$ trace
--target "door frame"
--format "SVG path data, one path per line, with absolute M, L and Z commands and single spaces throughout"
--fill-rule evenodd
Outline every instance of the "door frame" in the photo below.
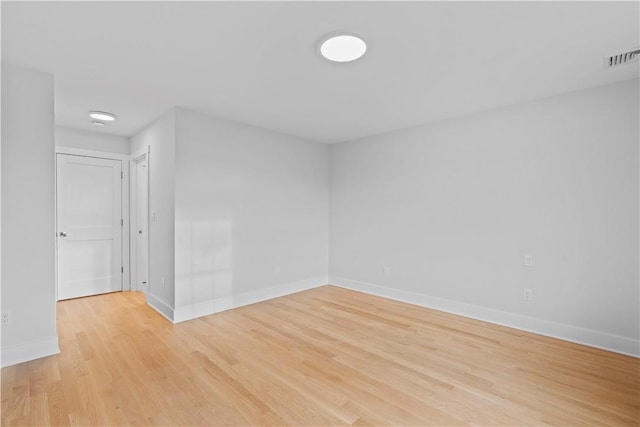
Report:
M 135 220 L 137 205 L 136 193 L 137 183 L 137 175 L 134 173 L 138 163 L 142 160 L 146 160 L 147 166 L 146 170 L 147 178 L 147 228 L 146 232 L 147 254 L 147 285 L 146 289 L 139 289 L 147 293 L 150 287 L 150 228 L 150 167 L 151 167 L 149 159 L 150 149 L 148 145 L 144 150 L 132 154 L 129 158 L 129 163 L 130 209 L 130 225 L 129 229 L 130 253 L 130 290 L 135 291 L 137 278 L 137 240 L 136 231 L 137 227 L 132 226 Z
M 119 160 L 122 164 L 121 213 L 123 221 L 121 243 L 122 265 L 123 269 L 121 279 L 121 287 L 122 291 L 131 290 L 130 275 L 130 236 L 129 185 L 130 177 L 128 165 L 131 156 L 126 154 L 115 153 L 61 146 L 56 146 L 54 160 L 56 162 L 55 177 L 55 192 L 54 196 L 55 210 L 55 237 L 56 241 L 55 250 L 55 283 L 56 301 L 58 301 L 58 272 L 57 223 L 57 155 L 62 154 L 113 160 Z

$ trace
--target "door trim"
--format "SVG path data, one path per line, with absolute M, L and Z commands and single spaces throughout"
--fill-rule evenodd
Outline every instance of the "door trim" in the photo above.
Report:
M 94 150 L 83 149 L 74 147 L 60 146 L 56 146 L 56 154 L 65 154 L 83 156 L 125 161 L 125 160 L 129 160 L 131 156 L 127 154 L 116 153 Z
M 74 156 L 99 158 L 113 160 L 120 160 L 122 164 L 121 213 L 123 221 L 121 243 L 122 265 L 123 269 L 122 276 L 122 291 L 131 290 L 130 277 L 130 244 L 129 240 L 130 236 L 129 199 L 129 169 L 126 165 L 131 157 L 129 155 L 99 151 L 82 149 L 73 147 L 55 146 L 55 155 L 53 160 L 56 164 L 57 154 L 76 155 Z M 58 252 L 56 243 L 55 250 L 55 283 L 56 301 L 58 301 Z M 55 224 L 57 224 L 57 163 L 55 169 L 55 204 Z M 57 233 L 57 225 L 54 230 Z M 53 237 L 57 240 L 57 235 Z
M 147 163 L 147 237 L 147 288 L 144 293 L 147 293 L 150 286 L 150 219 L 150 164 L 149 159 L 150 147 L 147 147 L 144 151 L 140 151 L 129 156 L 129 174 L 130 178 L 129 182 L 130 188 L 130 218 L 131 223 L 129 228 L 130 254 L 130 290 L 136 290 L 134 281 L 137 280 L 137 264 L 135 243 L 137 238 L 136 233 L 136 227 L 132 227 L 134 220 L 137 200 L 135 200 L 136 193 L 135 189 L 137 185 L 135 172 L 136 164 L 141 160 L 145 159 Z

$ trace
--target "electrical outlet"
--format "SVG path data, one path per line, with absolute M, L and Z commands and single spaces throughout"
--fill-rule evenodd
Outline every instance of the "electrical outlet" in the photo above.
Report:
M 4 325 L 9 324 L 10 322 L 10 317 L 9 312 L 2 312 L 1 317 L 1 324 Z
M 523 291 L 523 299 L 526 301 L 531 301 L 532 299 L 532 289 L 528 288 L 524 288 Z
M 531 267 L 533 267 L 533 256 L 531 255 L 524 255 L 524 266 Z
M 385 277 L 389 277 L 390 275 L 390 268 L 389 266 L 385 266 L 384 268 L 383 266 L 383 274 Z

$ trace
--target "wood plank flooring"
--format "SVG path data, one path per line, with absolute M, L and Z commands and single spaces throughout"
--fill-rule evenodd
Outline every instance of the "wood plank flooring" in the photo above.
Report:
M 294 425 L 306 426 L 355 425 L 640 425 L 640 360 L 633 358 L 333 287 L 326 286 L 175 325 L 169 323 L 145 304 L 143 294 L 125 292 L 58 302 L 58 327 L 62 352 L 58 355 L 2 369 L 2 425 Z

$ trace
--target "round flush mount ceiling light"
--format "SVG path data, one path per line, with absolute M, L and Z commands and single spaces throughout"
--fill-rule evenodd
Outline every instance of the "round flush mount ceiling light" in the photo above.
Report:
M 367 45 L 363 39 L 355 35 L 349 34 L 338 34 L 325 39 L 320 46 L 320 53 L 327 59 L 334 62 L 351 62 L 363 56 L 367 49 Z
M 89 111 L 89 116 L 94 119 L 104 121 L 111 121 L 115 120 L 115 115 L 107 112 L 97 111 Z

